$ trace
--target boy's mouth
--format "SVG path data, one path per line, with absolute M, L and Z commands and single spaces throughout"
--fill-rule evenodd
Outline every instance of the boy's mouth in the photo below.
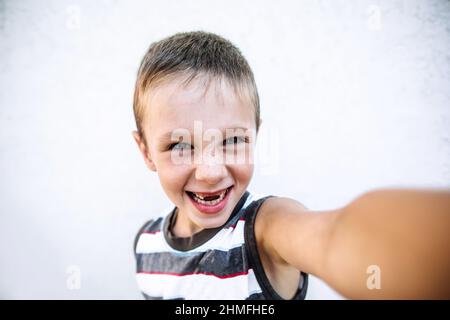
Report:
M 233 186 L 228 187 L 228 188 L 214 192 L 198 192 L 186 191 L 186 192 L 193 203 L 198 210 L 204 213 L 216 213 L 224 208 L 228 199 L 228 196 Z

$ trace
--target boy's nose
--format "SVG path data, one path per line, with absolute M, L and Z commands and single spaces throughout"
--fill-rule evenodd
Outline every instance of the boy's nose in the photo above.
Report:
M 226 168 L 223 162 L 208 161 L 204 161 L 201 163 L 197 164 L 195 172 L 195 178 L 200 181 L 203 181 L 209 184 L 213 185 L 218 183 L 226 177 L 227 173 Z

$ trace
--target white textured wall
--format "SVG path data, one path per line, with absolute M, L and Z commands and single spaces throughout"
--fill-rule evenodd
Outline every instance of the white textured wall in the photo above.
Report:
M 139 226 L 169 204 L 158 184 L 157 176 L 147 171 L 131 137 L 134 126 L 131 103 L 135 76 L 140 59 L 151 42 L 176 32 L 201 29 L 218 33 L 228 38 L 241 48 L 255 72 L 262 102 L 263 125 L 259 142 L 262 156 L 269 145 L 271 158 L 261 157 L 250 190 L 293 197 L 312 209 L 319 210 L 341 206 L 368 189 L 391 186 L 450 187 L 450 2 L 445 0 L 363 1 L 140 1 L 3 1 L 0 7 L 0 298 L 140 298 L 133 276 L 132 240 Z M 311 285 L 308 298 L 340 298 L 316 278 Z M 66 284 L 70 264 L 81 269 L 81 289 L 69 290 Z

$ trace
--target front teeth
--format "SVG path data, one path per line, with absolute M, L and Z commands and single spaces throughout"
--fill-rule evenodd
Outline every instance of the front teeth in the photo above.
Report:
M 216 200 L 206 201 L 202 199 L 204 199 L 202 196 L 198 195 L 195 193 L 193 193 L 194 197 L 193 197 L 195 201 L 199 203 L 204 205 L 208 205 L 212 206 L 217 204 L 224 199 L 227 190 L 226 190 L 220 194 L 219 198 L 215 199 Z

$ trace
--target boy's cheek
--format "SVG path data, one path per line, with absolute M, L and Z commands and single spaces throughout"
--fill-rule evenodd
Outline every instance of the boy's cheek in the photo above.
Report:
M 186 176 L 188 175 L 189 170 L 189 166 L 185 165 L 175 165 L 168 163 L 161 165 L 158 168 L 159 176 L 168 179 L 175 179 L 180 180 Z
M 247 183 L 252 177 L 254 169 L 254 165 L 252 164 L 240 164 L 242 165 L 235 164 L 237 165 L 233 165 L 229 166 L 231 173 L 234 175 L 235 179 L 239 180 L 242 182 L 246 181 Z
M 233 151 L 227 152 L 224 153 L 224 163 L 228 165 L 233 165 L 246 166 L 253 165 L 254 163 L 254 157 L 253 150 L 248 147 L 241 147 L 238 149 Z

